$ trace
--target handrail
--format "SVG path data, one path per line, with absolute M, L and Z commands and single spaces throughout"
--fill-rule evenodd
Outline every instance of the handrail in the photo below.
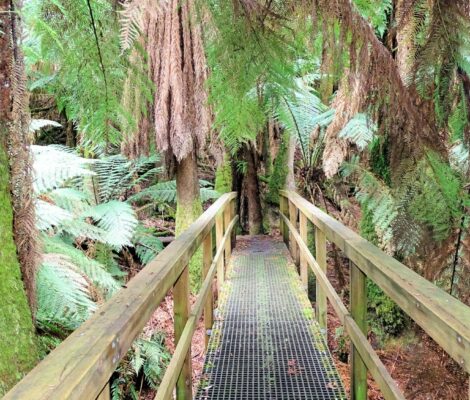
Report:
M 212 260 L 212 246 L 206 244 L 211 244 L 213 227 L 218 224 L 224 233 L 223 237 L 218 237 L 216 257 L 212 265 L 224 266 L 224 250 L 229 250 L 226 243 L 231 242 L 231 235 L 238 218 L 235 213 L 233 204 L 236 198 L 236 192 L 223 195 L 186 230 L 141 271 L 121 290 L 98 310 L 95 315 L 78 328 L 40 363 L 7 394 L 4 399 L 38 400 L 43 399 L 86 399 L 109 398 L 108 382 L 120 359 L 124 357 L 134 341 L 173 285 L 180 298 L 175 294 L 175 315 L 178 309 L 189 309 L 189 298 L 184 290 L 177 290 L 177 286 L 188 288 L 188 263 L 200 245 L 204 242 L 204 260 Z M 170 367 L 164 377 L 165 382 L 170 382 L 173 386 L 169 389 L 160 384 L 160 388 L 171 393 L 178 374 L 183 381 L 192 379 L 181 371 L 180 353 L 187 356 L 192 335 L 203 309 L 212 311 L 211 283 L 217 269 L 212 266 L 206 275 L 203 286 L 191 315 L 179 314 L 178 318 L 181 323 L 177 325 L 175 316 L 175 334 L 179 334 L 175 355 L 178 361 L 170 361 Z M 203 316 L 212 320 L 212 315 Z M 167 375 L 171 372 L 176 378 Z
M 354 232 L 319 209 L 296 193 L 289 191 L 281 191 L 281 228 L 285 240 L 289 242 L 288 231 L 300 250 L 301 259 L 308 264 L 316 275 L 321 293 L 317 293 L 320 297 L 327 296 L 349 335 L 354 348 L 353 356 L 359 356 L 362 365 L 352 372 L 353 379 L 356 373 L 362 376 L 352 380 L 356 397 L 363 396 L 366 376 L 364 372 L 366 366 L 379 385 L 386 399 L 404 398 L 368 342 L 363 324 L 358 324 L 354 314 L 365 316 L 366 304 L 366 294 L 354 294 L 354 289 L 365 292 L 365 276 L 369 277 L 444 349 L 465 371 L 470 372 L 470 308 L 465 305 L 358 235 Z M 316 233 L 324 236 L 339 247 L 351 261 L 352 290 L 351 315 L 326 277 L 325 270 L 310 253 L 306 244 L 306 231 L 304 219 L 310 220 L 315 227 Z M 301 233 L 297 232 L 296 224 L 299 219 Z M 291 239 L 290 246 L 294 256 L 297 250 L 293 248 Z M 326 309 L 321 311 L 326 315 Z

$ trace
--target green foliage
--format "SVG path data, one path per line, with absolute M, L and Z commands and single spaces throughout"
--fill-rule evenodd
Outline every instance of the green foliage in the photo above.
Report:
M 420 222 L 431 228 L 433 237 L 437 241 L 442 241 L 448 237 L 456 223 L 460 221 L 463 211 L 462 205 L 463 197 L 462 184 L 460 180 L 452 170 L 450 166 L 439 159 L 437 154 L 429 153 L 418 165 L 418 170 L 417 174 L 413 174 L 416 180 L 416 185 L 420 188 L 415 193 L 409 204 L 409 212 Z M 433 198 L 433 202 L 428 200 Z
M 274 161 L 273 170 L 268 182 L 268 192 L 266 195 L 266 201 L 271 204 L 275 205 L 279 205 L 279 191 L 284 188 L 287 175 L 287 170 L 286 166 L 287 160 L 287 155 L 289 140 L 289 134 L 285 133 L 282 138 L 278 153 Z
M 159 182 L 129 197 L 128 201 L 131 202 L 150 201 L 153 203 L 171 203 L 176 204 L 177 195 L 176 188 L 176 180 L 168 181 Z M 212 188 L 212 183 L 204 180 L 200 180 L 200 198 L 203 203 L 219 197 L 220 193 Z
M 370 167 L 373 173 L 383 180 L 388 186 L 391 186 L 391 174 L 389 162 L 389 148 L 390 146 L 388 137 L 375 137 L 372 141 L 369 146 L 370 160 Z
M 368 322 L 374 332 L 381 342 L 392 336 L 396 336 L 403 332 L 406 327 L 408 326 L 409 320 L 404 312 L 374 283 L 368 279 L 367 282 L 368 309 Z
M 164 336 L 159 333 L 149 338 L 140 338 L 135 341 L 124 360 L 119 365 L 111 380 L 111 392 L 113 400 L 129 399 L 138 400 L 140 397 L 139 393 L 143 383 L 143 378 L 148 386 L 153 389 L 157 389 L 170 358 L 170 354 L 164 345 Z
M 382 39 L 388 27 L 388 19 L 390 15 L 393 11 L 393 4 L 392 0 L 354 0 L 354 3 L 363 17 L 371 23 L 375 30 L 378 37 Z
M 93 296 L 91 292 L 91 287 L 86 277 L 64 256 L 54 254 L 47 256 L 39 268 L 36 287 L 38 308 L 36 316 L 36 322 L 41 329 L 48 330 L 53 332 L 64 329 L 69 330 L 74 330 L 82 323 L 97 309 L 97 305 L 93 300 Z
M 342 129 L 337 136 L 342 139 L 348 139 L 357 145 L 357 146 L 361 151 L 369 145 L 373 139 L 377 128 L 376 124 L 364 113 L 358 113 L 351 119 L 348 122 Z
M 134 243 L 136 252 L 142 264 L 142 265 L 146 265 L 157 255 L 163 250 L 163 245 L 161 241 L 156 237 L 156 233 L 155 229 L 151 228 L 147 228 L 140 224 L 139 224 L 134 234 L 133 243 Z
M 221 193 L 219 194 L 227 193 L 232 191 L 232 172 L 231 163 L 228 155 L 226 154 L 224 158 L 223 164 L 218 167 L 216 171 L 215 182 L 214 188 L 216 192 Z
M 229 150 L 235 151 L 242 142 L 255 139 L 256 135 L 263 129 L 267 118 L 264 105 L 265 91 L 273 90 L 282 95 L 291 86 L 295 75 L 294 60 L 298 59 L 300 51 L 305 51 L 305 43 L 303 33 L 298 29 L 295 41 L 289 31 L 289 27 L 281 24 L 281 19 L 272 16 L 277 12 L 288 13 L 288 7 L 280 2 L 272 4 L 275 12 L 267 14 L 265 19 L 258 19 L 253 15 L 235 15 L 232 2 L 211 2 L 209 4 L 212 18 L 215 28 L 209 38 L 207 51 L 211 74 L 209 78 L 210 100 L 215 112 L 215 127 L 220 129 L 220 136 Z
M 24 19 L 28 34 L 25 52 L 27 64 L 30 68 L 30 89 L 45 92 L 54 95 L 59 110 L 64 111 L 68 119 L 74 121 L 85 136 L 88 148 L 103 151 L 119 144 L 122 138 L 122 130 L 128 126 L 136 126 L 130 113 L 123 105 L 124 84 L 128 71 L 132 70 L 133 83 L 141 88 L 142 98 L 138 102 L 144 105 L 151 92 L 148 84 L 145 70 L 129 64 L 127 54 L 121 55 L 119 36 L 119 24 L 110 22 L 118 20 L 117 9 L 112 2 L 105 0 L 89 1 L 59 0 L 34 0 L 24 3 Z

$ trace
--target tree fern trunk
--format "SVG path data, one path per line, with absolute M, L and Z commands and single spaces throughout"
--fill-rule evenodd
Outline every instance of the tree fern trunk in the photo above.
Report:
M 13 7 L 13 2 L 9 0 L 0 0 L 0 211 L 0 344 L 0 396 L 14 384 L 25 373 L 33 367 L 37 360 L 37 355 L 32 317 L 28 302 L 24 284 L 32 296 L 34 283 L 34 272 L 32 268 L 22 272 L 26 280 L 23 284 L 18 255 L 23 258 L 25 248 L 30 248 L 29 260 L 24 266 L 34 266 L 35 250 L 30 247 L 31 241 L 26 232 L 27 224 L 34 226 L 34 215 L 30 212 L 33 206 L 30 195 L 31 189 L 29 171 L 26 165 L 29 161 L 28 148 L 22 139 L 27 132 L 25 107 L 27 102 L 24 86 L 23 64 L 16 37 L 19 31 L 17 12 Z M 22 202 L 28 198 L 28 204 Z
M 176 217 L 176 237 L 183 232 L 202 214 L 202 206 L 200 198 L 200 193 L 198 175 L 196 153 L 192 152 L 181 161 L 176 163 L 177 206 Z M 202 253 L 199 249 L 191 259 L 190 266 L 191 290 L 196 293 L 199 290 L 201 283 Z

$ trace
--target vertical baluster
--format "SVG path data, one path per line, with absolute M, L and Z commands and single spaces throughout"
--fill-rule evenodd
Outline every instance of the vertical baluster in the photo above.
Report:
M 363 333 L 367 338 L 367 323 L 366 319 L 367 303 L 366 280 L 366 276 L 355 264 L 350 261 L 350 295 L 351 315 Z M 352 344 L 351 353 L 351 400 L 367 400 L 367 369 L 357 350 L 356 350 Z
M 235 247 L 236 243 L 236 236 L 237 226 L 236 224 L 233 228 L 231 235 L 231 245 L 232 249 Z M 236 207 L 237 207 L 236 199 L 233 199 L 231 202 L 231 210 L 232 219 L 237 215 L 237 211 Z
M 210 286 L 208 297 L 204 307 L 204 323 L 206 335 L 205 336 L 205 345 L 207 349 L 207 347 L 210 335 L 210 330 L 212 329 L 213 321 L 213 298 L 212 285 Z M 212 247 L 212 236 L 210 231 L 203 242 L 203 282 L 206 277 L 212 263 L 213 258 Z
M 190 311 L 189 294 L 190 290 L 189 281 L 189 267 L 186 266 L 173 287 L 174 307 L 174 319 L 175 345 L 177 345 L 189 316 Z M 176 400 L 188 400 L 192 399 L 192 386 L 191 379 L 192 375 L 191 356 L 191 346 L 186 357 L 180 374 L 178 378 L 176 388 Z
M 222 243 L 222 239 L 224 234 L 223 231 L 224 227 L 223 226 L 223 214 L 219 213 L 216 217 L 216 252 L 218 251 Z M 224 255 L 223 253 L 219 259 L 218 258 L 217 265 L 217 290 L 219 294 L 225 279 L 224 274 Z
M 301 280 L 304 288 L 308 293 L 308 266 L 307 259 L 304 253 L 299 249 L 300 255 L 300 274 Z M 308 245 L 308 221 L 306 217 L 303 212 L 300 212 L 299 219 L 299 232 L 302 239 L 305 244 Z
M 291 254 L 294 261 L 297 266 L 299 265 L 299 249 L 296 241 L 294 237 L 293 233 L 290 233 L 289 241 Z M 297 229 L 298 214 L 298 210 L 296 206 L 290 200 L 289 202 L 289 219 L 294 229 Z
M 316 317 L 325 335 L 326 335 L 327 325 L 327 298 L 317 279 L 316 282 Z M 326 238 L 324 233 L 317 227 L 315 227 L 315 240 L 316 260 L 320 267 L 326 274 L 327 270 L 327 257 Z

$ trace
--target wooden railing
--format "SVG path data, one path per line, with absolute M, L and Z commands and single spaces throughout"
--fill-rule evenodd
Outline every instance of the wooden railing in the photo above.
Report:
M 229 193 L 222 196 L 199 218 L 110 300 L 99 309 L 96 314 L 75 331 L 37 366 L 6 395 L 5 399 L 37 400 L 88 399 L 110 399 L 109 380 L 116 367 L 168 292 L 173 288 L 175 340 L 176 347 L 157 394 L 157 399 L 170 399 L 176 385 L 177 399 L 192 399 L 190 350 L 192 337 L 199 319 L 204 311 L 205 326 L 208 330 L 212 326 L 213 308 L 212 283 L 216 274 L 219 288 L 224 279 L 225 262 L 230 256 L 236 223 L 235 206 L 236 193 Z M 202 243 L 203 255 L 203 283 L 194 306 L 190 309 L 189 294 L 189 261 Z M 214 256 L 212 241 L 212 231 L 215 225 L 216 249 Z
M 329 216 L 294 192 L 282 190 L 280 203 L 281 219 L 281 231 L 294 259 L 299 263 L 300 273 L 303 283 L 307 286 L 307 270 L 309 265 L 316 277 L 316 317 L 320 325 L 326 332 L 327 322 L 327 298 L 331 304 L 350 338 L 352 346 L 351 373 L 351 400 L 367 400 L 367 370 L 372 375 L 386 399 L 405 399 L 398 387 L 368 341 L 366 320 L 367 304 L 366 277 L 370 278 L 392 299 L 467 372 L 470 372 L 470 308 L 434 285 L 376 247 L 334 219 Z M 350 260 L 350 312 L 344 305 L 326 275 L 326 239 L 336 244 Z M 307 220 L 313 223 L 315 231 L 315 258 L 310 252 L 307 246 Z

